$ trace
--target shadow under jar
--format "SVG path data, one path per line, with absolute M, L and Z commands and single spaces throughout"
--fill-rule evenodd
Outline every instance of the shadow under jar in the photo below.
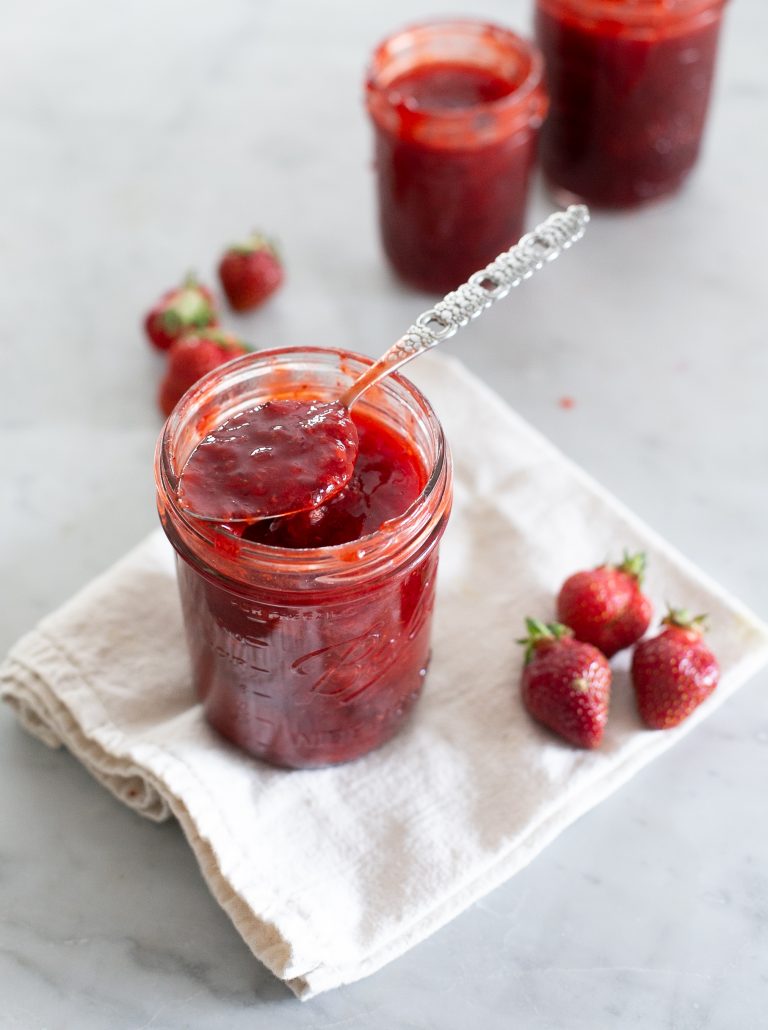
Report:
M 352 411 L 360 433 L 360 450 L 353 479 L 343 493 L 316 512 L 259 523 L 245 530 L 196 520 L 177 505 L 178 478 L 189 455 L 211 427 L 266 400 L 285 397 L 336 398 L 372 361 L 347 351 L 312 348 L 288 348 L 249 355 L 212 372 L 186 394 L 168 419 L 158 444 L 155 466 L 159 515 L 164 529 L 177 553 L 177 574 L 195 688 L 211 726 L 248 753 L 279 766 L 303 768 L 345 762 L 371 751 L 396 734 L 420 694 L 430 657 L 430 632 L 440 540 L 449 515 L 452 496 L 451 463 L 440 424 L 425 397 L 405 378 L 393 374 L 365 393 Z
M 385 252 L 396 273 L 408 284 L 430 292 L 443 293 L 452 290 L 518 240 L 523 231 L 528 189 L 539 129 L 546 111 L 541 57 L 536 48 L 507 29 L 479 22 L 456 20 L 412 26 L 388 38 L 374 52 L 366 83 L 367 108 L 375 130 L 375 162 L 381 235 Z
M 697 161 L 709 103 L 724 0 L 536 0 L 536 39 L 544 56 L 551 109 L 541 132 L 540 158 L 544 174 L 557 200 L 566 204 L 580 199 L 596 207 L 627 208 L 673 193 L 680 187 Z

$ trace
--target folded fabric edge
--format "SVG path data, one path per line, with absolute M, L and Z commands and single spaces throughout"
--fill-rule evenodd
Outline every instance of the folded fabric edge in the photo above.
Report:
M 563 465 L 577 482 L 586 488 L 641 536 L 647 537 L 652 547 L 678 566 L 689 576 L 722 601 L 763 638 L 768 641 L 768 624 L 745 604 L 661 535 L 613 493 L 514 409 L 484 381 L 466 367 L 460 359 L 451 355 L 427 355 L 428 362 L 450 367 L 451 373 L 461 380 L 469 379 L 474 390 L 483 397 L 484 405 L 496 411 L 498 419 L 513 423 L 536 441 L 537 445 Z
M 32 713 L 31 725 L 22 720 L 22 725 L 43 740 L 39 727 L 44 723 L 53 739 L 65 745 L 112 794 L 140 814 L 157 821 L 175 815 L 198 863 L 205 882 L 253 954 L 302 1001 L 372 974 L 448 923 L 471 904 L 513 876 L 576 819 L 619 788 L 639 770 L 692 729 L 768 661 L 768 639 L 730 671 L 724 690 L 716 692 L 688 721 L 676 730 L 638 736 L 638 745 L 607 771 L 599 770 L 579 791 L 562 796 L 541 814 L 540 818 L 481 871 L 476 872 L 426 915 L 407 925 L 363 959 L 332 964 L 319 958 L 297 975 L 289 924 L 304 938 L 301 915 L 282 911 L 277 923 L 258 916 L 219 867 L 212 845 L 200 832 L 185 802 L 151 771 L 114 758 L 83 734 L 72 715 L 34 671 L 11 657 L 0 672 L 0 695 L 17 712 Z M 188 778 L 192 771 L 175 755 L 153 744 L 154 749 Z M 156 799 L 155 804 L 140 804 L 142 796 Z
M 0 699 L 8 704 L 25 730 L 51 748 L 66 747 L 91 775 L 121 802 L 144 817 L 156 822 L 166 821 L 172 814 L 162 794 L 149 782 L 145 770 L 114 758 L 97 742 L 87 737 L 67 707 L 58 698 L 54 689 L 30 666 L 14 657 L 12 652 L 0 669 Z
M 158 781 L 151 783 L 152 773 L 135 770 L 167 805 L 163 819 L 174 813 L 194 852 L 210 890 L 228 914 L 253 954 L 303 1000 L 371 974 L 447 923 L 470 904 L 518 872 L 569 824 L 620 786 L 640 768 L 669 747 L 699 721 L 697 717 L 679 731 L 667 732 L 653 749 L 640 737 L 641 748 L 626 755 L 623 763 L 600 773 L 600 778 L 585 785 L 579 796 L 565 796 L 556 809 L 549 812 L 501 855 L 495 855 L 490 866 L 476 874 L 427 915 L 403 929 L 362 960 L 331 965 L 321 961 L 297 975 L 290 975 L 290 946 L 272 924 L 254 917 L 253 912 L 220 871 L 210 844 L 197 834 L 195 823 L 183 802 Z M 511 409 L 488 387 L 457 360 L 444 358 L 472 380 L 474 385 L 508 420 L 518 423 L 570 469 L 571 474 L 624 520 L 644 534 L 658 551 L 663 553 L 735 611 L 753 631 L 765 640 L 766 628 L 753 613 L 695 566 Z M 119 777 L 107 771 L 111 757 L 93 741 L 81 746 L 71 743 L 73 729 L 59 737 L 60 721 L 39 686 L 18 692 L 0 684 L 0 694 L 12 705 L 25 729 L 51 746 L 65 745 L 119 800 L 145 815 L 122 791 Z M 753 651 L 751 657 L 734 667 L 728 677 L 729 688 L 724 695 L 715 694 L 720 704 L 768 659 L 764 651 Z M 717 706 L 713 704 L 695 713 L 702 718 Z
M 59 699 L 56 684 L 51 682 L 51 668 L 64 680 L 70 668 L 80 675 L 70 658 L 48 635 L 34 630 L 21 639 L 0 667 L 0 699 L 9 705 L 24 729 L 50 747 L 65 747 L 93 777 L 120 801 L 138 814 L 155 822 L 162 822 L 172 815 L 177 819 L 200 868 L 205 883 L 255 957 L 276 977 L 286 983 L 295 978 L 295 963 L 290 936 L 304 937 L 302 915 L 283 909 L 280 913 L 279 924 L 256 914 L 221 870 L 211 843 L 199 831 L 186 803 L 161 779 L 150 770 L 125 758 L 117 758 L 83 730 L 65 703 Z M 146 749 L 161 755 L 166 766 L 173 765 L 189 781 L 193 778 L 189 767 L 170 751 L 156 745 L 146 745 Z M 117 749 L 123 737 L 121 729 L 112 723 L 101 725 L 100 730 L 108 729 Z M 34 665 L 37 657 L 49 674 L 43 676 Z M 59 661 L 55 663 L 46 660 L 54 650 Z M 189 790 L 194 791 L 196 783 L 191 781 Z M 28 651 L 26 660 L 18 655 Z
M 300 1000 L 308 1000 L 323 992 L 364 978 L 376 972 L 445 926 L 470 906 L 507 881 L 528 864 L 569 826 L 616 791 L 653 760 L 676 744 L 768 663 L 768 635 L 762 646 L 733 667 L 729 675 L 727 689 L 718 697 L 716 693 L 677 729 L 664 731 L 647 731 L 647 736 L 638 738 L 638 746 L 626 754 L 623 760 L 597 775 L 579 790 L 558 799 L 522 837 L 516 838 L 504 852 L 493 857 L 488 866 L 463 883 L 439 906 L 360 961 L 337 964 L 333 967 L 322 965 L 286 982 Z

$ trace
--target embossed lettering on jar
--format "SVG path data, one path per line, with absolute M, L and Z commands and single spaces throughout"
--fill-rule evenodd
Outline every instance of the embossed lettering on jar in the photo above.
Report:
M 359 403 L 360 462 L 348 496 L 341 495 L 319 512 L 257 524 L 245 531 L 199 522 L 180 507 L 175 494 L 180 468 L 208 426 L 272 397 L 336 397 L 370 361 L 345 351 L 295 348 L 253 354 L 207 376 L 185 397 L 167 424 L 156 453 L 158 504 L 163 527 L 177 552 L 179 586 L 195 686 L 208 720 L 221 734 L 251 754 L 282 766 L 311 767 L 350 760 L 379 746 L 396 733 L 417 700 L 428 668 L 439 542 L 450 512 L 451 470 L 442 430 L 426 399 L 404 378 L 392 375 L 367 393 Z

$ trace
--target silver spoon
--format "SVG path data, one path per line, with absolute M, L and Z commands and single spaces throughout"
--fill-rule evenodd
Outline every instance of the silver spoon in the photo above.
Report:
M 357 452 L 357 433 L 349 411 L 363 393 L 386 376 L 455 333 L 583 237 L 590 216 L 586 205 L 571 205 L 566 211 L 553 214 L 517 243 L 416 319 L 409 329 L 335 401 L 271 401 L 232 418 L 213 431 L 195 448 L 181 473 L 178 500 L 192 517 L 220 523 L 251 523 L 318 507 L 342 490 L 351 477 Z

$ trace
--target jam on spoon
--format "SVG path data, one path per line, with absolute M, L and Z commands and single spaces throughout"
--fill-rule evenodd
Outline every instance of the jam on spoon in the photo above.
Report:
M 296 399 L 276 399 L 236 414 L 208 433 L 192 453 L 183 470 L 179 486 L 178 499 L 181 506 L 197 517 L 222 523 L 251 522 L 319 507 L 342 489 L 351 478 L 358 450 L 358 433 L 347 409 L 338 402 L 308 401 Z
M 585 206 L 572 206 L 565 212 L 555 214 L 428 311 L 421 314 L 409 330 L 335 400 L 278 398 L 233 415 L 207 434 L 191 454 L 181 472 L 177 494 L 179 504 L 190 516 L 223 524 L 251 524 L 320 508 L 344 489 L 353 477 L 358 451 L 358 432 L 349 410 L 362 393 L 385 376 L 455 332 L 583 236 L 589 216 Z

